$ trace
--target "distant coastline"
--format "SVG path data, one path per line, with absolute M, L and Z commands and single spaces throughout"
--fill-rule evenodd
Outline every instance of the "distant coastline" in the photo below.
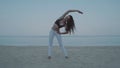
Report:
M 66 46 L 74 46 L 72 45 L 77 46 L 114 46 L 112 45 L 116 46 L 120 46 L 120 35 L 93 35 L 95 36 L 91 35 L 93 36 L 89 35 L 91 36 L 86 35 L 82 36 L 84 35 L 77 36 L 73 35 L 75 36 L 71 35 L 71 37 L 69 34 L 68 36 L 64 36 L 62 37 L 63 41 L 63 44 Z M 48 38 L 49 40 L 48 36 L 0 36 L 0 45 L 9 46 L 48 46 Z M 55 37 L 54 45 L 58 45 L 58 43 Z
M 104 36 L 108 37 L 112 36 L 113 37 L 120 36 L 120 35 L 63 35 L 61 36 L 70 37 L 68 36 L 77 37 L 96 37 L 94 36 L 101 37 L 106 37 Z M 48 37 L 48 35 L 0 35 L 0 37 Z

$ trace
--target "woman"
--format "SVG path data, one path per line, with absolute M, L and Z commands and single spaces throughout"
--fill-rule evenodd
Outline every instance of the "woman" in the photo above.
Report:
M 66 50 L 63 45 L 62 43 L 61 34 L 69 34 L 74 33 L 75 26 L 73 18 L 71 15 L 67 15 L 68 13 L 73 12 L 77 12 L 81 14 L 82 14 L 84 13 L 78 10 L 69 10 L 65 12 L 61 17 L 56 20 L 49 34 L 49 41 L 48 54 L 48 59 L 51 59 L 51 53 L 53 41 L 54 36 L 56 36 L 57 39 L 60 47 L 62 50 L 65 56 L 65 58 L 69 58 L 68 57 Z M 65 27 L 65 32 L 60 32 L 60 28 L 63 27 Z

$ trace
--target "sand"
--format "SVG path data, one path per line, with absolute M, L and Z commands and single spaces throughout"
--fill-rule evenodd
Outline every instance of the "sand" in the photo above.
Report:
M 64 58 L 64 54 L 62 52 L 59 48 L 60 47 L 55 46 L 53 49 L 53 55 L 51 60 L 48 59 L 47 52 L 47 47 L 43 46 L 0 46 L 0 68 L 120 68 L 120 46 L 88 46 L 72 47 L 64 47 L 66 48 L 68 52 L 69 58 L 67 59 Z

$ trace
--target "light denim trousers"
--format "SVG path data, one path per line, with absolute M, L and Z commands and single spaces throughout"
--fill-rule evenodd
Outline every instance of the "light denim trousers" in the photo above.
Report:
M 54 37 L 56 37 L 58 41 L 60 47 L 65 56 L 68 56 L 66 50 L 63 45 L 62 42 L 61 35 L 56 32 L 55 31 L 51 29 L 51 30 L 49 34 L 49 41 L 48 52 L 48 56 L 51 56 L 53 45 L 53 41 Z

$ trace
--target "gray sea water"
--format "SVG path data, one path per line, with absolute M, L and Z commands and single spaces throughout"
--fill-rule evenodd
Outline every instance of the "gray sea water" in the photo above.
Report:
M 62 36 L 62 38 L 64 46 L 120 46 L 120 37 L 119 35 L 109 36 L 105 36 L 101 35 L 103 36 Z M 0 36 L 0 46 L 47 46 L 49 45 L 48 40 L 48 36 Z M 53 45 L 57 45 L 58 47 L 58 43 L 56 39 L 57 38 L 54 38 L 54 42 Z

